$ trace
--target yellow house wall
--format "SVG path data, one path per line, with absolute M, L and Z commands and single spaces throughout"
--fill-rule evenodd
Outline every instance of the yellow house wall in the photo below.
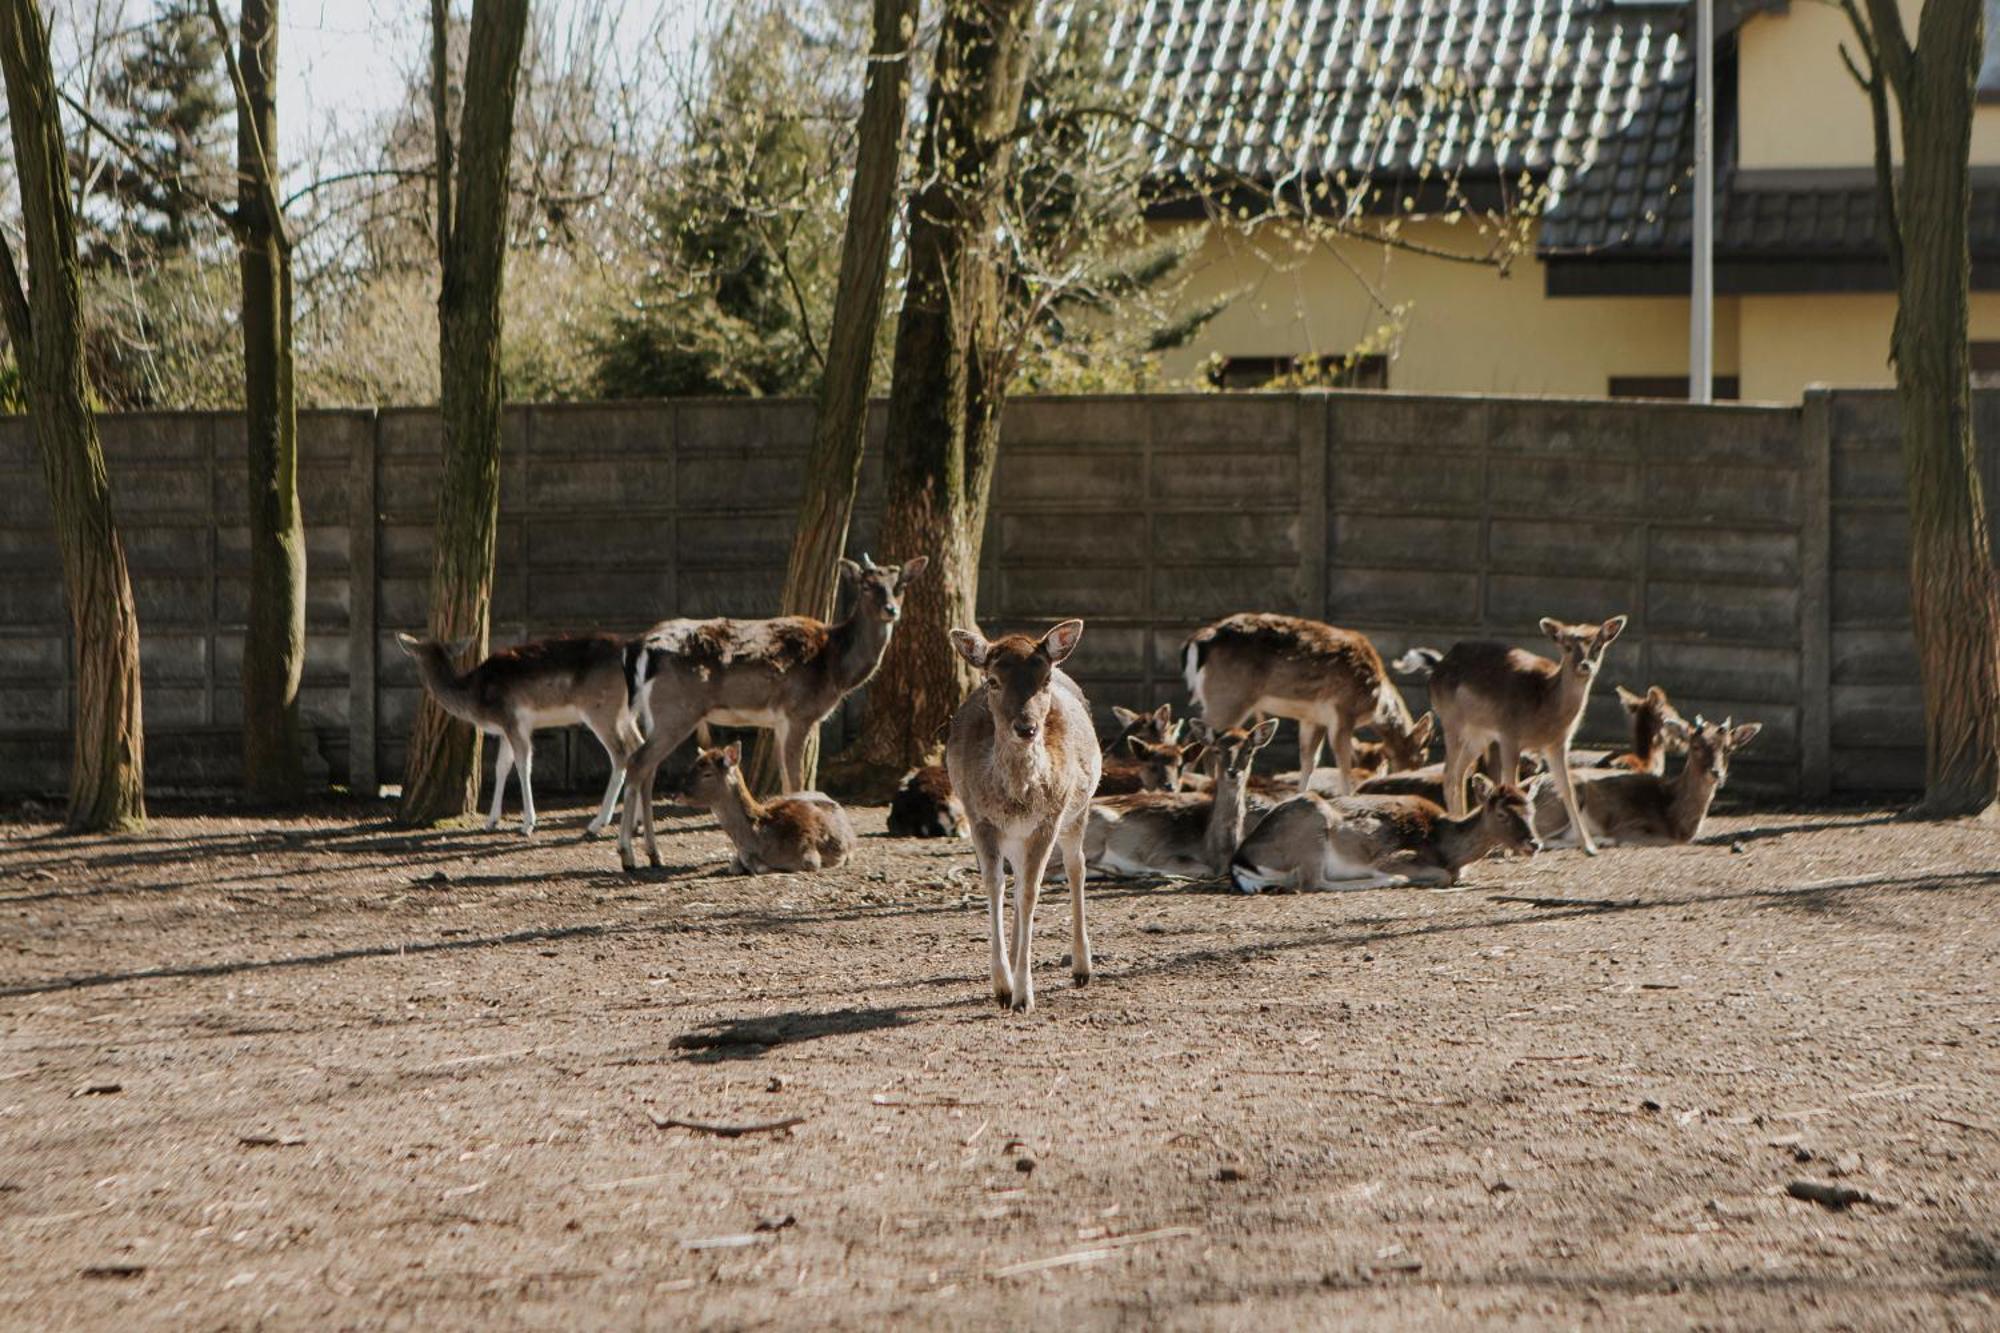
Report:
M 1345 353 L 1371 339 L 1384 323 L 1393 322 L 1370 293 L 1401 309 L 1401 330 L 1386 350 L 1392 353 L 1388 384 L 1398 390 L 1603 395 L 1612 375 L 1682 375 L 1687 367 L 1688 303 L 1685 298 L 1627 297 L 1549 299 L 1540 262 L 1523 258 L 1505 278 L 1491 268 L 1357 243 L 1341 244 L 1337 254 L 1317 245 L 1302 256 L 1291 253 L 1287 235 L 1266 230 L 1254 240 L 1214 231 L 1192 262 L 1186 302 L 1192 306 L 1238 290 L 1243 293 L 1203 330 L 1192 346 L 1169 355 L 1164 368 L 1176 377 L 1193 376 L 1208 356 L 1307 356 Z M 1717 302 L 1716 371 L 1737 374 L 1736 302 L 1725 298 Z M 1405 233 L 1412 242 L 1459 250 L 1468 239 L 1441 221 L 1413 224 Z
M 1851 28 L 1841 11 L 1829 3 L 1794 2 L 1785 13 L 1753 16 L 1740 31 L 1738 77 L 1740 162 L 1747 169 L 1871 167 L 1872 141 L 1867 100 L 1848 74 L 1838 52 L 1843 40 L 1852 45 Z M 2000 104 L 1983 104 L 1976 109 L 1971 160 L 1978 165 L 2000 165 Z M 1902 0 L 1905 25 L 1913 35 L 1921 0 Z
M 1896 302 L 1890 294 L 1747 295 L 1738 299 L 1741 346 L 1750 349 L 1742 373 L 1742 394 L 1747 399 L 1795 402 L 1804 388 L 1815 382 L 1844 387 L 1891 384 L 1893 375 L 1886 361 Z M 1971 298 L 1970 337 L 1975 341 L 2000 340 L 2000 293 L 1975 292 Z

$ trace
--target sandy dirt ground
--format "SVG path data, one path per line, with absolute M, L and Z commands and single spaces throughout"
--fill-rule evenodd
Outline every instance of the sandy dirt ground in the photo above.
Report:
M 1098 980 L 1070 986 L 1065 899 L 1045 898 L 1037 935 L 1038 1011 L 1009 1016 L 987 997 L 985 924 L 967 845 L 889 840 L 871 809 L 856 864 L 822 876 L 727 877 L 724 839 L 706 816 L 666 819 L 668 868 L 627 880 L 608 841 L 580 841 L 584 808 L 558 809 L 538 834 L 396 831 L 378 806 L 273 821 L 164 809 L 144 836 L 90 841 L 54 836 L 32 811 L 0 826 L 0 1327 L 1021 1327 L 1051 1316 L 1081 1327 L 2000 1328 L 2000 838 L 1992 824 L 1905 825 L 1878 811 L 1761 812 L 1714 819 L 1702 845 L 1482 863 L 1463 888 L 1244 898 L 1201 883 L 1099 883 L 1090 894 Z M 1868 1195 L 1842 1210 L 1788 1196 L 1793 1181 Z M 789 1128 L 722 1137 L 665 1122 L 755 1125 L 796 1118 Z

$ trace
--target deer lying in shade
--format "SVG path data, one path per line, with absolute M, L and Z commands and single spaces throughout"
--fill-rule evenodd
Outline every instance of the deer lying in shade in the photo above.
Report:
M 841 866 L 852 856 L 857 839 L 843 807 L 820 792 L 806 792 L 761 803 L 751 795 L 741 776 L 741 747 L 734 743 L 723 748 L 703 750 L 693 765 L 685 787 L 688 799 L 713 811 L 735 850 L 732 869 L 748 875 L 829 869 Z
M 943 765 L 928 765 L 910 770 L 903 778 L 892 800 L 887 817 L 887 831 L 891 836 L 918 838 L 966 837 L 969 827 L 964 809 L 952 790 L 948 773 Z
M 1512 786 L 1496 786 L 1476 773 L 1471 780 L 1477 802 L 1469 815 L 1455 819 L 1433 802 L 1414 796 L 1359 796 L 1330 800 L 1308 793 L 1283 803 L 1260 823 L 1237 851 L 1230 865 L 1231 879 L 1240 891 L 1253 894 L 1268 888 L 1292 890 L 1373 888 L 1406 884 L 1445 887 L 1456 884 L 1465 866 L 1496 851 L 1519 851 L 1531 855 L 1541 847 L 1534 825 L 1540 778 L 1525 792 Z
M 1697 838 L 1715 795 L 1727 780 L 1731 756 L 1749 744 L 1761 730 L 1761 724 L 1708 723 L 1698 716 L 1693 725 L 1678 721 L 1669 724 L 1669 731 L 1679 733 L 1689 753 L 1679 772 L 1671 778 L 1643 771 L 1609 773 L 1577 786 L 1582 817 L 1590 834 L 1603 845 L 1648 846 L 1686 844 Z M 1544 836 L 1560 836 L 1561 845 L 1572 845 L 1579 839 L 1563 808 L 1546 801 L 1536 814 Z
M 518 763 L 523 812 L 522 834 L 533 834 L 536 820 L 532 783 L 532 734 L 538 730 L 581 723 L 589 728 L 611 759 L 611 772 L 599 810 L 585 831 L 592 836 L 610 824 L 624 780 L 626 762 L 641 746 L 640 728 L 627 698 L 625 673 L 632 647 L 629 641 L 606 635 L 545 639 L 501 649 L 462 675 L 451 665 L 456 654 L 435 640 L 397 633 L 398 646 L 414 660 L 425 688 L 448 714 L 499 738 L 491 806 L 485 829 L 498 827 L 509 775 Z
M 1255 756 L 1276 736 L 1278 720 L 1271 717 L 1248 732 L 1238 729 L 1216 734 L 1199 725 L 1195 736 L 1204 748 L 1204 760 L 1210 767 L 1214 790 L 1210 794 L 1154 792 L 1104 799 L 1092 804 L 1085 832 L 1084 851 L 1087 864 L 1105 874 L 1125 876 L 1163 875 L 1197 877 L 1223 873 L 1241 838 L 1246 818 L 1247 788 Z
M 1184 772 L 1200 755 L 1202 748 L 1199 743 L 1185 747 L 1173 742 L 1151 743 L 1135 735 L 1127 737 L 1120 748 L 1129 758 L 1120 757 L 1115 753 L 1104 758 L 1096 795 L 1102 797 L 1149 792 L 1174 792 L 1182 789 Z
M 981 875 L 988 894 L 993 996 L 1004 1006 L 1023 1012 L 1034 1008 L 1031 952 L 1034 910 L 1051 853 L 1060 848 L 1070 887 L 1073 979 L 1079 987 L 1089 982 L 1092 970 L 1084 904 L 1085 868 L 1083 845 L 1085 820 L 1100 771 L 1100 755 L 1086 700 L 1079 686 L 1059 666 L 1074 652 L 1085 625 L 1079 619 L 1059 623 L 1038 639 L 1014 634 L 989 642 L 975 629 L 953 629 L 953 648 L 980 673 L 981 683 L 953 715 L 945 754 L 952 787 L 966 809 Z M 1012 868 L 1015 889 L 1012 945 L 1004 937 L 1002 898 L 1008 866 Z

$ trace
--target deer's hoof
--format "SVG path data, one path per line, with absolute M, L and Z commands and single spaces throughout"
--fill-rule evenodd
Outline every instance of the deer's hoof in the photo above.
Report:
M 1078 989 L 1089 986 L 1093 975 L 1089 969 L 1072 972 L 1073 984 Z
M 482 826 L 483 830 L 489 832 L 496 831 L 499 825 L 499 819 L 496 817 L 485 820 Z
M 1013 1012 L 1026 1014 L 1034 1009 L 1034 999 L 1032 994 L 1020 993 L 1015 996 L 1010 1003 L 1010 1007 Z
M 1582 849 L 1586 856 L 1594 857 L 1599 854 L 1599 848 L 1593 844 L 1583 844 Z

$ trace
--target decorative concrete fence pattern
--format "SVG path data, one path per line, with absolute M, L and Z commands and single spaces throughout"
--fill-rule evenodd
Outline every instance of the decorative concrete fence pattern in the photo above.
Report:
M 1540 645 L 1535 620 L 1631 613 L 1632 626 L 1610 655 L 1609 682 L 1663 685 L 1687 712 L 1759 718 L 1766 732 L 1736 771 L 1742 786 L 1805 794 L 1914 787 L 1921 777 L 1921 719 L 1907 617 L 1896 413 L 1888 394 L 1839 391 L 1785 407 L 1335 393 L 1021 399 L 1010 405 L 982 576 L 982 619 L 989 632 L 1080 614 L 1091 624 L 1075 666 L 1099 707 L 1186 702 L 1177 649 L 1189 629 L 1232 610 L 1263 609 L 1314 615 L 1370 632 L 1386 654 L 1477 635 Z M 506 416 L 494 641 L 567 630 L 635 630 L 667 615 L 768 614 L 782 578 L 812 410 L 798 401 L 696 401 L 513 407 Z M 358 787 L 399 780 L 418 686 L 392 635 L 424 621 L 440 450 L 435 412 L 402 409 L 306 413 L 299 429 L 310 566 L 305 702 L 316 774 Z M 101 422 L 142 619 L 149 777 L 161 790 L 227 787 L 236 780 L 238 693 L 247 590 L 242 424 L 227 414 L 130 414 Z M 68 655 L 59 563 L 31 435 L 22 419 L 0 423 L 0 790 L 57 793 L 65 786 Z M 602 753 L 583 733 L 544 734 L 537 779 L 587 788 L 603 780 Z M 1978 417 L 1989 496 L 2000 495 L 2000 394 L 1982 394 Z M 852 546 L 872 549 L 881 498 L 872 449 Z M 1625 718 L 1607 686 L 1592 703 L 1585 739 L 1621 739 Z M 858 716 L 851 699 L 834 739 Z

